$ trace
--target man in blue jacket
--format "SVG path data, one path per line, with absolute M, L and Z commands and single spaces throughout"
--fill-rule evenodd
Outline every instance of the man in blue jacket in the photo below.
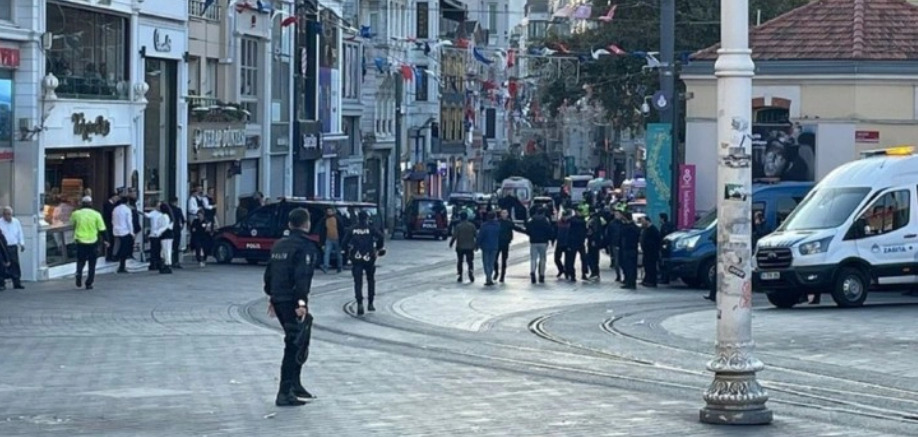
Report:
M 483 268 L 485 272 L 486 281 L 485 285 L 490 286 L 494 285 L 493 278 L 493 274 L 499 246 L 500 224 L 496 219 L 496 215 L 492 210 L 486 213 L 486 220 L 481 226 L 477 238 L 477 243 L 482 252 L 482 256 Z

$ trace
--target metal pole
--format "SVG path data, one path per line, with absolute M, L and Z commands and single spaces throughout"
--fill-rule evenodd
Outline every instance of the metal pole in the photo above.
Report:
M 748 0 L 721 1 L 721 23 L 722 45 L 714 68 L 717 79 L 718 105 L 718 218 L 717 241 L 718 263 L 717 324 L 716 356 L 706 367 L 714 373 L 714 380 L 703 395 L 707 405 L 700 412 L 700 422 L 714 424 L 767 424 L 773 420 L 773 414 L 765 405 L 769 396 L 756 379 L 756 373 L 764 368 L 763 363 L 753 357 L 754 345 L 751 326 L 751 276 L 752 272 L 751 223 L 751 102 L 754 67 L 749 47 L 748 26 Z
M 660 122 L 670 123 L 671 128 L 672 148 L 671 157 L 676 158 L 675 150 L 678 144 L 676 123 L 677 107 L 679 99 L 675 91 L 674 56 L 675 32 L 675 0 L 660 0 L 661 17 L 660 24 L 660 59 L 661 64 L 660 73 L 660 88 L 669 103 L 660 113 Z M 675 220 L 677 216 L 677 205 L 676 186 L 671 184 L 669 201 L 670 219 Z M 675 181 L 674 177 L 678 171 L 678 163 L 675 159 L 671 159 L 671 173 L 670 182 Z
M 403 98 L 403 90 L 404 80 L 397 72 L 392 76 L 395 80 L 395 141 L 393 179 L 394 195 L 392 201 L 392 213 L 395 217 L 396 210 L 400 210 L 402 205 L 402 187 L 401 172 L 403 140 L 402 126 Z M 396 225 L 393 219 L 392 224 L 394 230 Z

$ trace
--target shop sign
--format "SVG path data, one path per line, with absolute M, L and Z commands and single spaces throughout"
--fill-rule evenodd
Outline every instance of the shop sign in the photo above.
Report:
M 191 154 L 190 161 L 198 162 L 205 161 L 220 161 L 238 159 L 242 154 L 246 145 L 246 135 L 244 127 L 224 126 L 198 127 L 193 129 L 191 135 Z
M 856 143 L 874 144 L 878 144 L 880 140 L 880 135 L 879 131 L 862 131 L 860 130 L 855 132 L 855 139 Z
M 186 50 L 185 31 L 144 24 L 140 24 L 140 44 L 146 49 L 146 56 L 161 58 L 176 59 L 181 59 Z
M 71 120 L 74 126 L 73 131 L 74 135 L 80 135 L 83 141 L 91 141 L 93 135 L 105 137 L 111 132 L 111 123 L 101 115 L 92 120 L 87 119 L 84 113 L 75 113 L 71 116 Z
M 0 68 L 7 68 L 9 69 L 18 68 L 20 64 L 20 50 L 16 48 L 0 48 Z

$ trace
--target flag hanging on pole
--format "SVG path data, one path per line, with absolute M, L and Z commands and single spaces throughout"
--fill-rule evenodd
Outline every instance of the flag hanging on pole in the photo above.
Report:
M 297 17 L 295 16 L 289 16 L 287 17 L 281 21 L 281 27 L 287 27 L 296 23 L 297 21 Z
M 202 13 L 206 12 L 209 7 L 215 3 L 215 0 L 205 0 L 203 6 L 203 8 Z

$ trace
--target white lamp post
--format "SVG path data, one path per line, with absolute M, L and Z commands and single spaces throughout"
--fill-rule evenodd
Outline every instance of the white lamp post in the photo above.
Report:
M 764 406 L 769 396 L 756 379 L 756 373 L 765 366 L 752 355 L 754 347 L 751 326 L 751 282 L 753 249 L 751 245 L 751 175 L 751 117 L 752 81 L 754 67 L 749 46 L 748 0 L 721 1 L 721 26 L 722 42 L 714 68 L 717 79 L 718 105 L 718 168 L 718 223 L 717 228 L 718 272 L 716 357 L 708 364 L 708 369 L 714 373 L 714 380 L 703 395 L 707 405 L 700 411 L 700 420 L 705 423 L 747 425 L 771 423 L 774 414 Z

